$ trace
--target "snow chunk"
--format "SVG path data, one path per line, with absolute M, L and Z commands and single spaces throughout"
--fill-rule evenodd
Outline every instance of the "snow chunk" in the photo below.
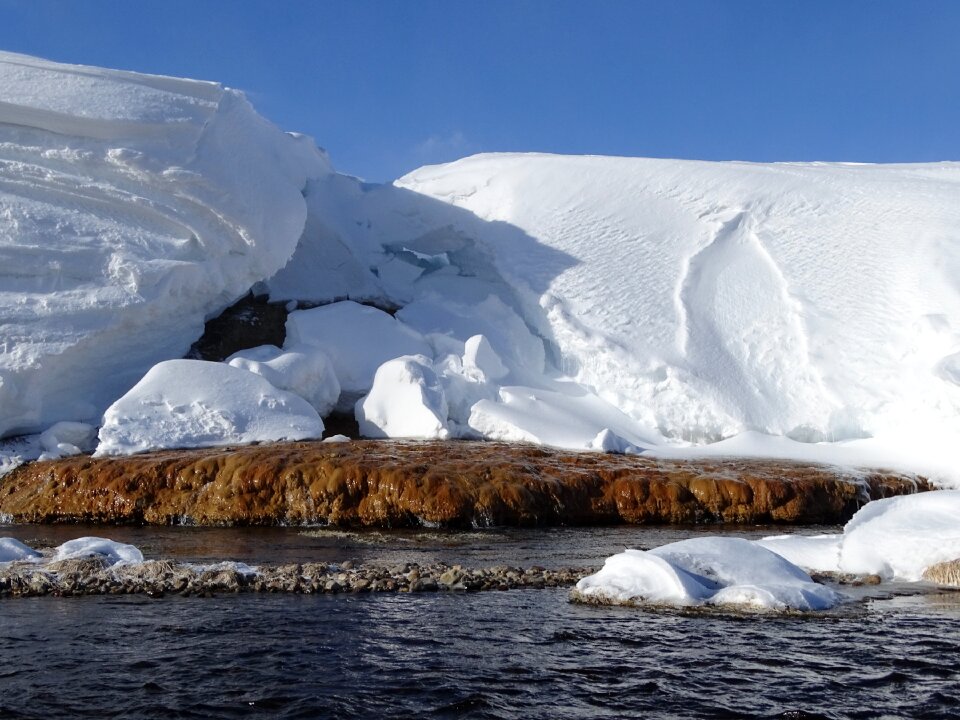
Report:
M 589 448 L 603 452 L 618 454 L 639 454 L 643 452 L 643 449 L 629 442 L 606 427 L 592 440 L 588 446 Z
M 815 538 L 775 536 L 757 542 L 802 566 L 814 571 L 859 574 L 876 574 L 887 580 L 918 581 L 926 568 L 941 562 L 960 559 L 960 490 L 944 490 L 877 500 L 863 506 L 846 525 L 842 534 Z
M 172 360 L 155 365 L 135 387 L 108 408 L 104 416 L 96 456 L 132 454 L 156 449 L 200 447 L 250 443 L 257 441 L 298 440 L 322 437 L 324 426 L 316 410 L 300 397 L 278 389 L 256 374 L 220 363 L 191 360 Z
M 2 563 L 40 558 L 41 554 L 23 543 L 13 538 L 7 537 L 0 537 L 0 563 Z
M 427 357 L 421 355 L 401 357 L 386 362 L 377 369 L 372 388 L 369 394 L 357 402 L 355 411 L 361 435 L 376 438 L 399 438 L 446 439 L 450 434 L 447 425 L 448 410 L 443 388 Z
M 484 335 L 480 334 L 472 336 L 466 340 L 462 361 L 464 370 L 468 372 L 479 372 L 483 378 L 493 381 L 500 380 L 509 373 L 509 369 L 505 366 Z
M 306 345 L 321 348 L 329 357 L 346 399 L 351 404 L 358 396 L 370 390 L 377 370 L 385 361 L 405 355 L 422 355 L 432 357 L 431 349 L 421 335 L 384 311 L 349 301 L 345 301 L 307 310 L 296 311 L 288 316 L 286 327 L 287 335 L 286 347 Z
M 252 372 L 263 377 L 279 389 L 289 391 L 307 400 L 322 417 L 327 416 L 335 406 L 340 394 L 340 386 L 329 358 L 317 347 L 306 345 L 290 345 L 284 350 L 268 345 L 238 352 L 225 360 L 229 365 Z
M 759 609 L 825 610 L 835 605 L 843 598 L 830 588 L 816 583 L 802 570 L 778 555 L 752 542 L 738 538 L 706 537 L 673 543 L 648 551 L 629 550 L 608 558 L 600 571 L 579 581 L 575 590 L 584 598 L 619 603 L 648 603 L 687 606 L 704 605 L 733 605 Z
M 144 559 L 141 551 L 133 545 L 125 544 L 99 537 L 82 537 L 65 543 L 57 547 L 51 559 L 52 562 L 96 556 L 101 556 L 108 565 L 142 563 Z

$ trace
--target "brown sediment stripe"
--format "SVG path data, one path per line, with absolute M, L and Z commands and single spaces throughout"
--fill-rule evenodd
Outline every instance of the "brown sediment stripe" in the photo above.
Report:
M 328 524 L 341 526 L 400 527 L 427 525 L 458 527 L 718 522 L 733 523 L 842 523 L 868 500 L 931 489 L 924 478 L 911 474 L 847 469 L 804 463 L 737 458 L 673 460 L 558 450 L 533 446 L 486 442 L 423 442 L 355 441 L 347 443 L 298 442 L 239 447 L 156 452 L 121 458 L 77 457 L 23 466 L 0 480 L 0 512 L 16 522 L 81 522 L 222 525 Z

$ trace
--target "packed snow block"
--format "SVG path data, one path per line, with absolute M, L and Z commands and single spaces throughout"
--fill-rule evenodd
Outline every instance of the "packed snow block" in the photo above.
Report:
M 0 435 L 38 431 L 58 420 L 93 421 L 158 361 L 182 356 L 203 331 L 204 322 L 283 266 L 294 252 L 308 216 L 302 191 L 309 178 L 331 173 L 328 162 L 308 140 L 287 135 L 257 115 L 241 93 L 212 83 L 54 63 L 11 53 L 0 53 L 0 312 L 5 342 L 0 350 Z
M 276 387 L 298 395 L 308 401 L 322 418 L 327 416 L 335 406 L 340 394 L 340 386 L 331 362 L 324 352 L 314 346 L 306 345 L 291 345 L 284 350 L 268 345 L 238 352 L 226 359 L 229 365 L 252 372 L 263 377 Z
M 400 357 L 386 362 L 377 369 L 372 387 L 368 395 L 357 402 L 355 411 L 361 435 L 372 438 L 397 438 L 446 439 L 450 434 L 447 425 L 448 409 L 443 389 L 428 357 L 420 355 Z
M 329 357 L 344 396 L 344 403 L 337 409 L 349 409 L 358 397 L 371 389 L 377 369 L 388 360 L 405 355 L 421 355 L 432 357 L 431 348 L 421 335 L 384 311 L 350 301 L 344 301 L 307 310 L 292 312 L 287 319 L 287 347 L 307 345 L 319 348 Z
M 465 341 L 462 365 L 466 372 L 474 373 L 479 372 L 482 378 L 494 381 L 503 379 L 509 373 L 509 369 L 505 366 L 484 335 L 473 335 Z
M 652 604 L 686 606 L 707 605 L 732 606 L 766 610 L 826 610 L 840 602 L 842 597 L 830 588 L 814 582 L 806 572 L 773 552 L 742 538 L 706 537 L 672 543 L 647 551 L 629 550 L 608 558 L 600 571 L 579 581 L 573 596 L 580 601 L 622 604 Z
M 126 455 L 158 449 L 231 445 L 265 441 L 320 439 L 324 429 L 323 422 L 315 409 L 304 398 L 276 388 L 260 375 L 222 363 L 191 360 L 173 360 L 157 364 L 126 394 L 109 407 L 104 415 L 95 456 Z

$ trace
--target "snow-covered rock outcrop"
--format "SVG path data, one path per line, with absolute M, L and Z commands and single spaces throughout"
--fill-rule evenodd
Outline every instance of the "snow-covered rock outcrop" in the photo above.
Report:
M 307 210 L 303 195 L 308 179 L 329 173 L 328 163 L 308 139 L 287 136 L 255 113 L 242 94 L 212 83 L 53 63 L 21 55 L 0 52 L 0 435 L 41 430 L 58 420 L 98 421 L 101 412 L 158 361 L 182 356 L 202 331 L 205 317 L 220 310 L 287 263 L 305 226 Z

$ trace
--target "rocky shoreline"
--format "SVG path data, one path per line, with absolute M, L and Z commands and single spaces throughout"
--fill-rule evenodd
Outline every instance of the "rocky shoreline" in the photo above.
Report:
M 467 527 L 684 523 L 771 523 L 814 524 L 843 523 L 869 500 L 932 489 L 923 477 L 906 473 L 858 470 L 795 462 L 740 458 L 670 459 L 559 450 L 535 446 L 489 442 L 352 441 L 339 443 L 305 442 L 158 452 L 115 458 L 74 457 L 25 465 L 0 479 L 0 515 L 16 523 L 92 522 L 117 524 L 200 525 L 294 525 L 317 524 L 344 527 Z
M 242 593 L 336 594 L 347 593 L 395 592 L 401 593 L 502 591 L 522 588 L 537 589 L 573 586 L 582 577 L 596 571 L 589 568 L 546 569 L 542 567 L 521 568 L 504 565 L 486 568 L 465 568 L 460 565 L 406 563 L 394 566 L 356 565 L 349 561 L 334 565 L 323 563 L 301 563 L 251 568 L 242 564 L 225 563 L 209 566 L 162 560 L 151 560 L 134 564 L 109 566 L 102 557 L 94 556 L 40 565 L 27 562 L 11 563 L 0 571 L 0 597 L 111 595 L 144 594 L 154 598 L 167 595 L 206 596 L 222 593 Z

